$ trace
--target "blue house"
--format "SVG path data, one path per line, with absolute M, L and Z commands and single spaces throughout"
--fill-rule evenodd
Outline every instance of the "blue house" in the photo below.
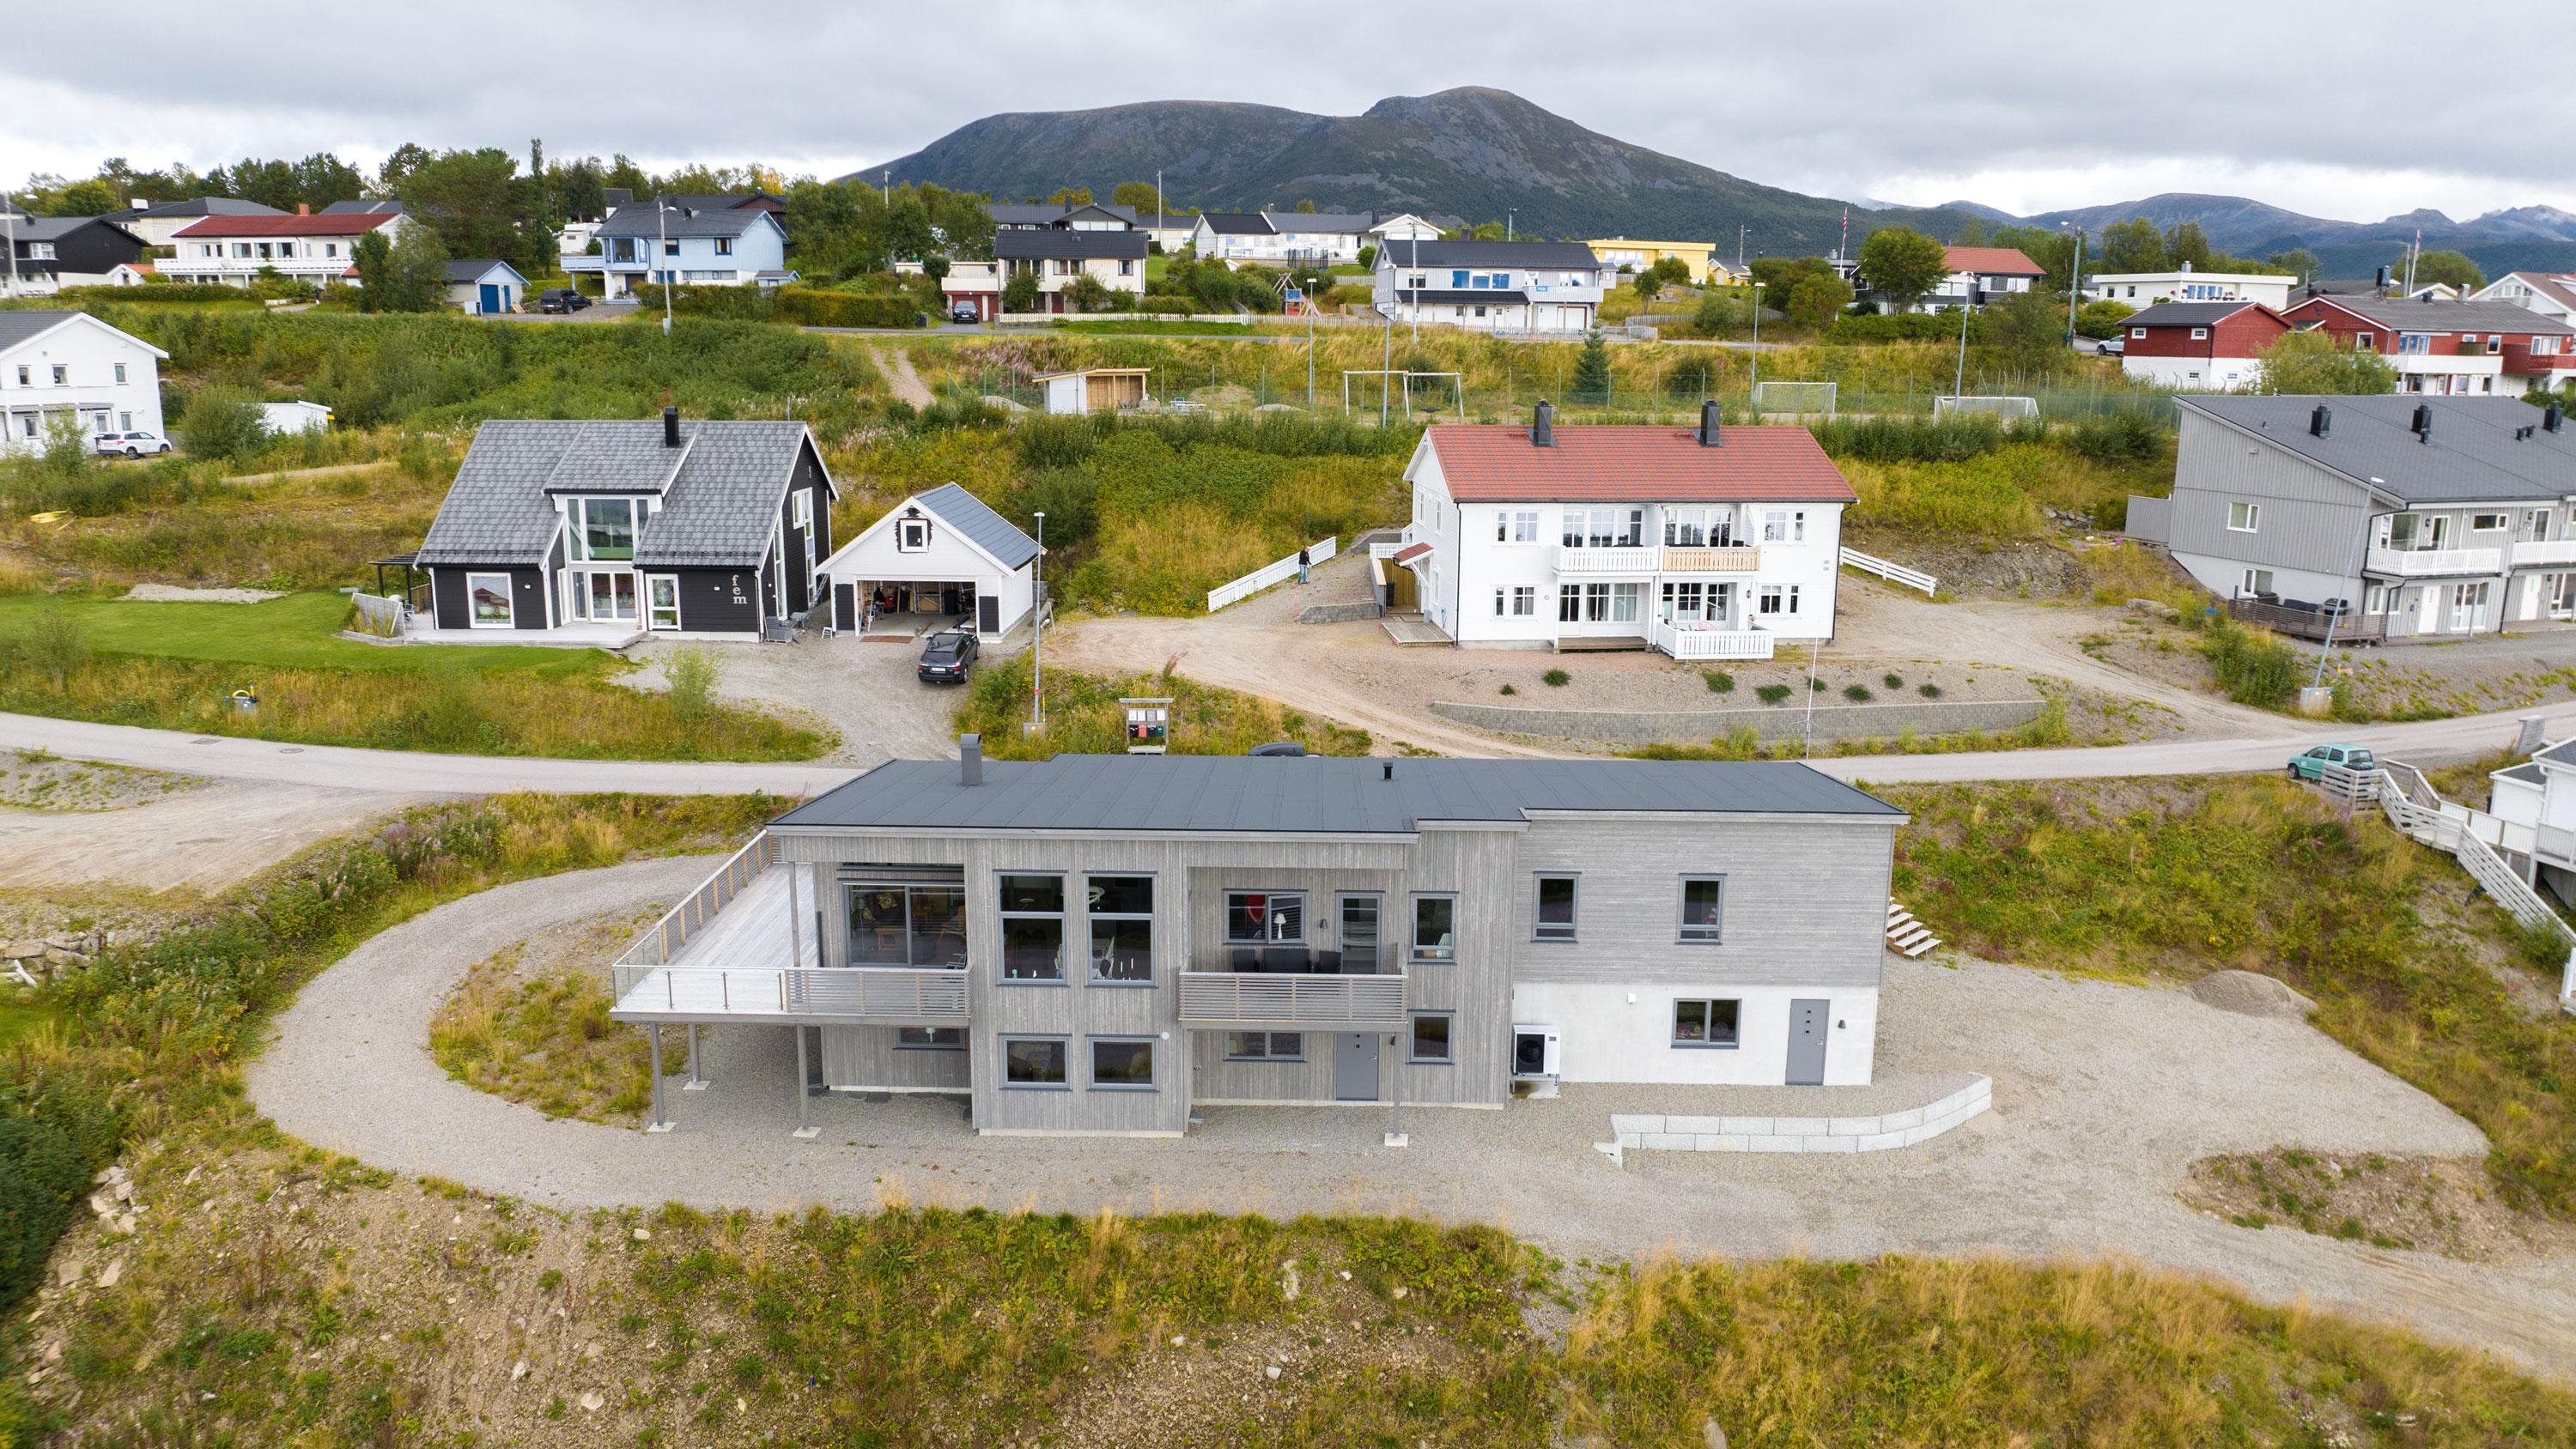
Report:
M 772 288 L 796 278 L 785 266 L 786 236 L 777 217 L 762 207 L 708 208 L 687 203 L 704 198 L 662 197 L 620 206 L 599 226 L 599 255 L 565 258 L 566 263 L 594 263 L 603 274 L 606 297 L 627 297 L 640 285 L 723 286 L 755 285 Z

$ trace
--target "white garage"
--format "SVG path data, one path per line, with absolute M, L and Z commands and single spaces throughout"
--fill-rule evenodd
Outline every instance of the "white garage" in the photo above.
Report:
M 1027 618 L 1036 600 L 1038 547 L 1035 540 L 959 485 L 951 483 L 904 500 L 830 556 L 819 571 L 828 577 L 834 626 L 843 631 L 909 635 L 949 626 L 969 627 L 985 641 L 1005 636 Z

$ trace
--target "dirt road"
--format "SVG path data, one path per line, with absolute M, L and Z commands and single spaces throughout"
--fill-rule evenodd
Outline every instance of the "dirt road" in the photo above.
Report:
M 893 396 L 918 408 L 926 408 L 934 402 L 934 395 L 918 374 L 906 350 L 898 347 L 871 347 L 870 352 L 888 383 Z
M 124 809 L 89 812 L 0 809 L 0 886 L 31 887 L 147 882 L 152 890 L 185 887 L 210 892 L 231 885 L 312 844 L 352 830 L 366 820 L 430 798 L 418 793 L 229 779 Z

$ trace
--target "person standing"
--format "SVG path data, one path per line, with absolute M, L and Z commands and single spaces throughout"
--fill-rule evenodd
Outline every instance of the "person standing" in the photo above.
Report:
M 1301 586 L 1309 583 L 1310 558 L 1309 551 L 1302 546 L 1297 557 L 1298 572 L 1297 581 Z

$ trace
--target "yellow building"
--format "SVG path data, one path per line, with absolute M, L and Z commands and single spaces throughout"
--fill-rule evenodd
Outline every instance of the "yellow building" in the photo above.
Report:
M 1642 271 L 1667 256 L 1679 258 L 1689 269 L 1689 280 L 1696 285 L 1708 280 L 1714 244 L 1698 242 L 1648 241 L 1614 238 L 1587 242 L 1597 260 L 1614 267 L 1623 266 Z

